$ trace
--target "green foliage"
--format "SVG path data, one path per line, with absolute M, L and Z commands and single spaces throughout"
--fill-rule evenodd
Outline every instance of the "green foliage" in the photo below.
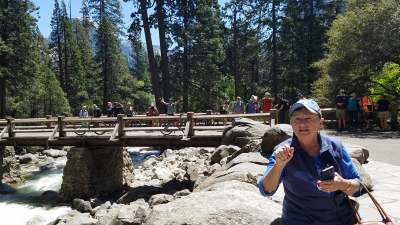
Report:
M 27 153 L 30 153 L 35 154 L 38 150 L 38 146 L 23 146 L 21 147 L 27 151 Z
M 374 102 L 377 102 L 380 98 L 380 94 L 389 92 L 388 91 L 388 90 L 400 93 L 400 68 L 399 64 L 391 63 L 392 64 L 388 64 L 384 67 L 382 72 L 374 80 L 378 85 L 373 88 L 371 88 L 372 98 Z M 398 102 L 399 98 L 395 95 L 389 95 L 387 99 L 391 101 L 392 102 Z
M 314 64 L 319 68 L 321 80 L 314 83 L 313 90 L 313 95 L 320 99 L 322 95 L 329 99 L 333 99 L 336 93 L 342 88 L 346 90 L 360 94 L 373 87 L 379 92 L 386 92 L 398 99 L 400 95 L 398 88 L 395 84 L 398 82 L 395 74 L 388 71 L 394 69 L 391 63 L 399 64 L 400 46 L 400 33 L 398 28 L 400 25 L 399 3 L 395 0 L 349 0 L 346 12 L 342 15 L 338 15 L 337 19 L 333 22 L 332 27 L 328 32 L 329 39 L 326 46 L 329 50 L 326 54 L 324 59 Z M 386 75 L 392 74 L 393 76 L 384 76 Z

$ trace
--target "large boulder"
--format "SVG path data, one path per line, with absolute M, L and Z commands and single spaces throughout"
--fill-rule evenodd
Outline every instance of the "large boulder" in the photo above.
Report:
M 279 124 L 274 126 L 267 130 L 263 136 L 261 146 L 262 151 L 266 153 L 271 154 L 273 151 L 274 147 L 281 143 L 282 142 L 292 137 L 293 133 L 293 130 L 290 124 Z
M 154 174 L 154 176 L 153 178 L 160 180 L 162 184 L 166 183 L 174 178 L 174 174 L 169 169 L 165 168 L 154 167 L 152 170 Z
M 222 135 L 223 139 L 222 140 L 222 144 L 227 145 L 231 144 L 238 145 L 243 147 L 253 139 L 261 139 L 264 135 L 264 134 L 270 127 L 262 124 L 257 121 L 245 118 L 235 118 L 231 125 L 227 126 L 224 130 Z
M 240 147 L 234 145 L 230 145 L 226 146 L 227 145 L 221 145 L 215 150 L 211 157 L 211 162 L 214 163 L 220 163 L 220 161 L 224 158 L 233 154 L 241 149 Z
M 56 158 L 60 157 L 67 156 L 67 152 L 63 150 L 59 150 L 49 149 L 50 150 L 45 150 L 44 149 L 43 154 L 49 157 Z
M 281 206 L 257 193 L 250 191 L 235 190 L 231 189 L 230 190 L 212 191 L 205 191 L 193 193 L 185 197 L 180 198 L 167 204 L 163 204 L 154 206 L 151 212 L 146 218 L 145 225 L 151 225 L 178 224 L 192 224 L 201 225 L 216 224 L 220 225 L 243 224 L 281 224 Z
M 257 178 L 264 175 L 265 172 L 267 167 L 266 165 L 262 165 L 251 163 L 243 163 L 239 164 L 229 168 L 230 169 L 226 170 L 231 172 L 234 171 L 238 171 L 247 172 L 251 174 L 253 176 Z
M 361 146 L 348 143 L 342 143 L 344 147 L 345 147 L 351 158 L 355 158 L 356 159 L 362 164 L 369 158 L 369 151 L 363 147 Z
M 268 157 L 269 159 L 269 155 L 264 153 L 258 152 L 251 152 L 249 153 L 244 153 L 239 155 L 235 158 L 231 159 L 230 160 L 228 156 L 228 160 L 227 163 L 224 167 L 225 171 L 226 170 L 236 165 L 243 163 L 252 163 L 262 165 L 267 165 L 269 162 Z
M 256 178 L 249 173 L 248 172 L 238 171 L 220 171 L 215 173 L 211 176 L 207 178 L 194 189 L 194 192 L 198 192 L 204 189 L 217 183 L 235 180 L 252 184 L 257 187 L 257 182 Z
M 374 185 L 373 185 L 371 177 L 367 174 L 365 170 L 357 159 L 353 158 L 352 157 L 352 161 L 354 165 L 362 179 L 363 182 L 368 189 L 371 190 L 373 189 Z
M 30 153 L 28 154 L 26 154 L 20 157 L 19 158 L 19 163 L 21 164 L 25 164 L 30 163 L 34 164 L 38 163 L 38 156 L 36 155 L 34 155 Z
M 216 183 L 202 190 L 203 191 L 215 191 L 234 190 L 248 191 L 253 192 L 258 194 L 260 193 L 257 187 L 252 184 L 235 180 L 231 180 L 233 181 L 228 181 Z
M 10 194 L 16 192 L 16 190 L 8 185 L 9 184 L 4 184 L 0 183 L 0 194 Z
M 53 170 L 58 168 L 53 164 L 55 163 L 47 163 L 47 164 L 40 166 L 39 170 L 42 171 L 49 170 Z
M 149 200 L 149 206 L 152 207 L 156 205 L 169 203 L 170 202 L 174 200 L 174 197 L 172 195 L 164 194 L 155 194 L 157 195 L 153 195 Z

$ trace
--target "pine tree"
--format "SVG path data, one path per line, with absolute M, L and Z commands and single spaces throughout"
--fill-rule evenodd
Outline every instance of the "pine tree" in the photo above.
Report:
M 90 11 L 93 16 L 92 17 L 95 22 L 99 24 L 102 23 L 103 19 L 104 16 L 108 17 L 108 19 L 112 25 L 117 31 L 120 34 L 124 35 L 123 26 L 124 22 L 123 21 L 122 7 L 119 0 L 86 0 L 88 4 L 87 4 Z
M 63 48 L 62 44 L 63 36 L 63 31 L 62 26 L 63 22 L 62 13 L 58 0 L 55 0 L 53 14 L 51 21 L 51 25 L 52 29 L 51 36 L 52 43 L 50 44 L 50 48 L 53 48 L 56 57 L 54 60 L 57 66 L 54 69 L 55 73 L 56 73 L 60 83 L 61 87 L 64 91 L 66 90 L 65 86 L 63 56 Z
M 36 19 L 31 14 L 37 10 L 34 4 L 28 0 L 3 0 L 0 4 L 0 77 L 0 118 L 5 118 L 6 114 L 10 115 L 12 109 L 10 105 L 6 104 L 7 100 L 7 94 L 10 93 L 17 94 L 26 84 L 30 83 L 30 81 L 32 74 L 31 68 L 35 67 L 35 63 L 33 55 L 36 51 L 35 38 L 33 34 L 36 26 Z

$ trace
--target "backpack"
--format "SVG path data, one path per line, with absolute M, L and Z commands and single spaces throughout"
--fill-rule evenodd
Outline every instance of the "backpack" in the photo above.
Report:
M 220 110 L 219 108 L 220 114 L 224 114 L 223 106 L 224 105 L 220 106 Z
M 99 108 L 97 108 L 96 110 L 95 108 L 96 114 L 97 117 L 101 117 L 102 115 L 101 109 Z
M 290 102 L 288 100 L 284 99 L 284 106 L 283 110 L 289 110 L 290 108 Z

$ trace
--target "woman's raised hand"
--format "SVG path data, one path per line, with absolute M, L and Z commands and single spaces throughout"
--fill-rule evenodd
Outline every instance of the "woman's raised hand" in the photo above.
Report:
M 276 163 L 277 165 L 284 166 L 292 159 L 294 151 L 294 148 L 289 146 L 290 145 L 286 144 L 285 145 L 279 148 L 275 151 L 275 155 Z

